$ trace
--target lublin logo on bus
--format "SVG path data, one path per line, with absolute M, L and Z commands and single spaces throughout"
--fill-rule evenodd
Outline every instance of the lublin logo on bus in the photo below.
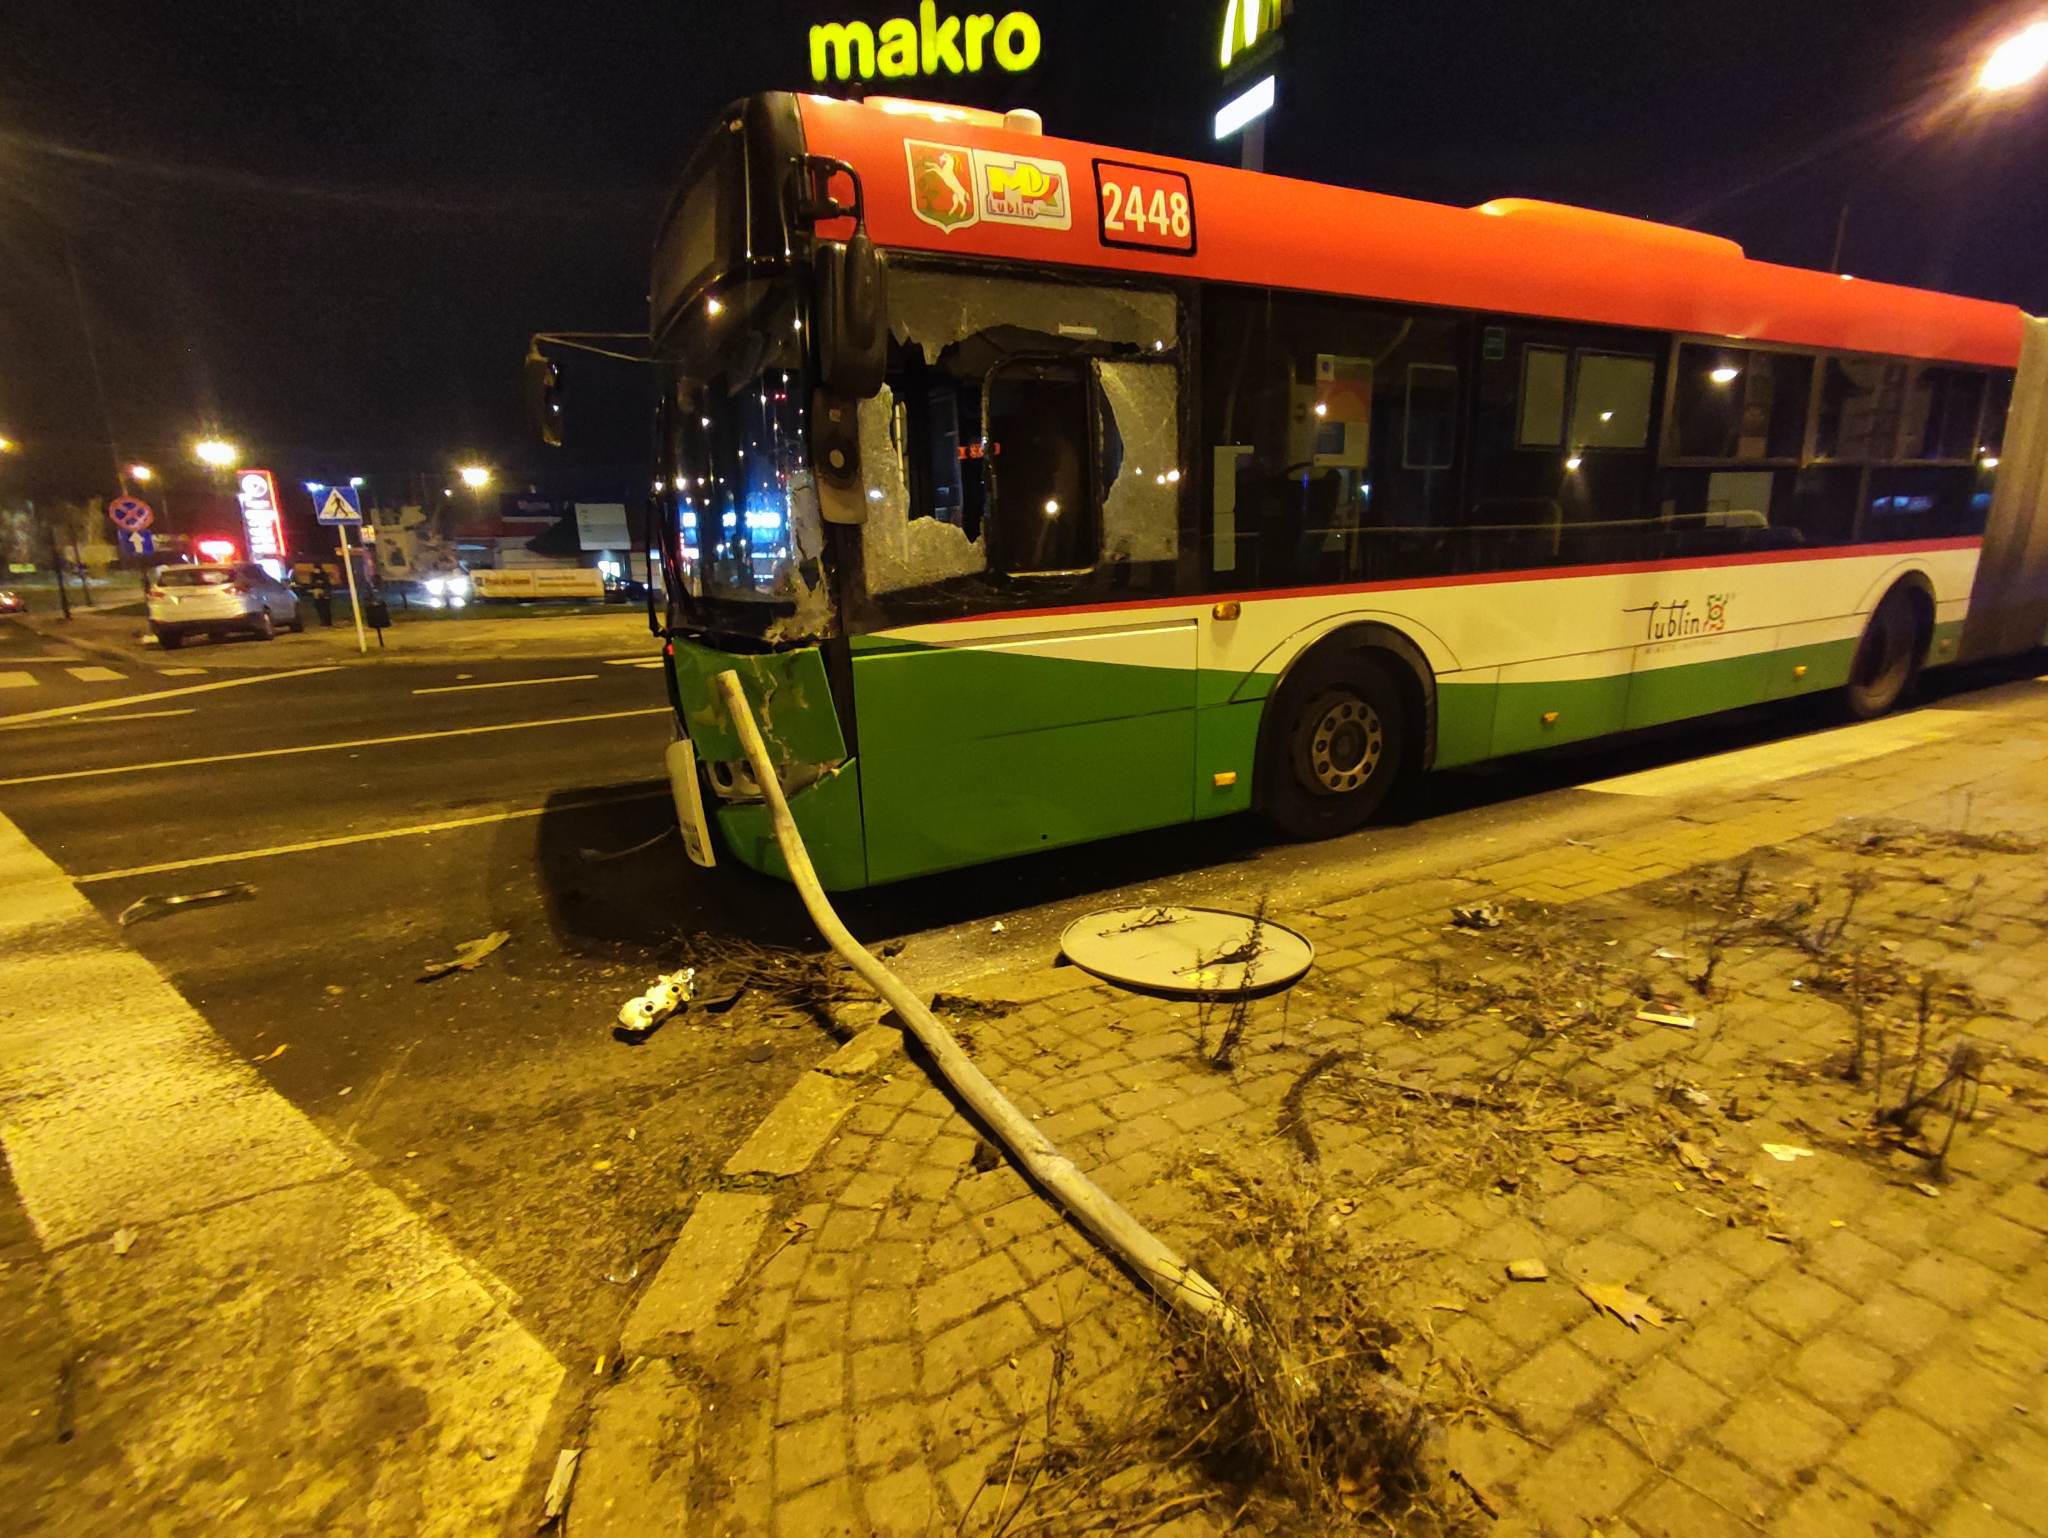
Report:
M 1022 11 L 1012 11 L 999 18 L 984 13 L 938 18 L 935 0 L 921 0 L 917 19 L 893 18 L 873 27 L 861 20 L 813 25 L 809 35 L 812 80 L 901 79 L 923 75 L 980 73 L 989 57 L 1006 73 L 1022 73 L 1037 64 L 1043 46 L 1037 19 Z
M 1624 614 L 1647 614 L 1645 640 L 1651 642 L 1679 639 L 1722 632 L 1727 626 L 1727 606 L 1734 595 L 1724 593 L 1706 594 L 1704 615 L 1692 611 L 1690 599 L 1684 598 L 1625 609 Z

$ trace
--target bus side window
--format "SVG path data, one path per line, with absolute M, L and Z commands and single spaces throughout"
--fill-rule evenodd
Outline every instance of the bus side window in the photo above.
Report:
M 988 530 L 992 569 L 1011 576 L 1093 569 L 1100 547 L 1093 423 L 1093 375 L 1081 360 L 1012 360 L 992 369 L 985 384 L 985 448 L 993 491 Z

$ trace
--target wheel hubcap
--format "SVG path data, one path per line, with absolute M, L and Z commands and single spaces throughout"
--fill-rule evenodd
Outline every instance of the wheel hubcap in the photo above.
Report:
M 1314 722 L 1306 737 L 1306 757 L 1310 780 L 1323 791 L 1339 794 L 1357 790 L 1371 777 L 1381 758 L 1385 740 L 1381 720 L 1369 704 L 1353 696 L 1334 701 Z

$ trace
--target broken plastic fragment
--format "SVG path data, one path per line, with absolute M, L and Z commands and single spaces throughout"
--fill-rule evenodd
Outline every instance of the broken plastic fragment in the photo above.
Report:
M 253 897 L 256 889 L 249 883 L 236 883 L 228 886 L 191 894 L 150 894 L 138 899 L 122 910 L 116 920 L 122 926 L 126 926 L 187 907 L 207 905 Z
M 617 1034 L 629 1037 L 643 1037 L 669 1018 L 696 994 L 696 969 L 684 968 L 674 972 L 660 975 L 648 989 L 622 1006 L 617 1017 Z
M 456 971 L 471 971 L 510 939 L 508 931 L 495 931 L 487 935 L 458 946 L 455 956 L 447 960 L 431 963 L 420 973 L 417 981 L 431 981 Z
M 1799 1159 L 1814 1157 L 1813 1150 L 1804 1147 L 1774 1143 L 1761 1144 L 1763 1152 L 1780 1162 L 1793 1162 Z

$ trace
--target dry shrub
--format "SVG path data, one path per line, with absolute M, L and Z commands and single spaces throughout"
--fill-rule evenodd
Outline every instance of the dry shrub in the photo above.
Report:
M 1050 1429 L 1049 1445 L 1022 1483 L 1023 1495 L 993 1532 L 1074 1534 L 1134 1533 L 1199 1510 L 1232 1530 L 1274 1535 L 1357 1533 L 1460 1534 L 1469 1499 L 1444 1484 L 1437 1421 L 1424 1397 L 1400 1378 L 1392 1356 L 1402 1334 L 1381 1309 L 1395 1261 L 1354 1247 L 1331 1222 L 1332 1211 L 1301 1181 L 1202 1165 L 1184 1173 L 1208 1198 L 1226 1243 L 1200 1256 L 1201 1264 L 1247 1321 L 1244 1333 L 1170 1317 L 1163 1326 L 1161 1361 L 1141 1363 L 1138 1381 L 1160 1385 L 1133 1412 L 1073 1417 L 1074 1426 Z

